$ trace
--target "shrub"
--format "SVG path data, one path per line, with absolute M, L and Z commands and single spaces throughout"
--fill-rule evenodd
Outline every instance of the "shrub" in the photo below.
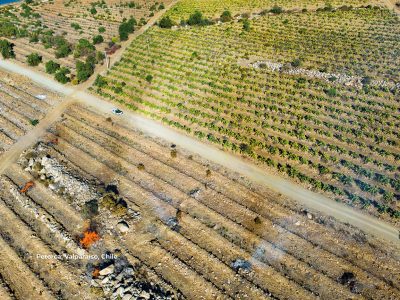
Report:
M 296 68 L 301 66 L 301 61 L 300 59 L 296 59 L 291 62 L 292 67 L 295 67 Z
M 283 13 L 283 9 L 282 8 L 278 6 L 274 6 L 270 11 L 270 12 L 275 14 L 279 14 Z
M 133 33 L 134 31 L 134 27 L 137 23 L 136 21 L 133 17 L 128 20 L 129 21 L 125 21 L 119 25 L 119 37 L 121 41 L 126 41 L 128 38 L 129 34 Z
M 100 26 L 98 30 L 99 32 L 100 33 L 104 33 L 106 31 L 105 27 L 101 26 L 101 28 Z
M 230 11 L 229 10 L 225 10 L 222 14 L 220 18 L 221 22 L 228 22 L 232 20 L 233 19 Z
M 248 32 L 248 30 L 249 32 L 251 28 L 250 24 L 250 21 L 248 19 L 244 19 L 243 22 L 243 30 Z
M 97 75 L 96 79 L 94 83 L 94 85 L 99 87 L 103 87 L 107 85 L 107 81 L 104 79 L 106 78 L 100 75 Z
M 189 19 L 187 20 L 187 24 L 191 26 L 197 25 L 198 26 L 204 26 L 212 24 L 213 23 L 209 20 L 203 17 L 202 13 L 199 11 L 195 11 L 194 13 L 190 15 Z
M 57 63 L 51 60 L 49 61 L 45 64 L 46 72 L 50 74 L 54 74 L 55 73 L 60 69 L 60 65 Z
M 161 19 L 159 23 L 159 27 L 164 28 L 170 28 L 174 25 L 172 20 L 171 20 L 169 16 L 166 16 Z
M 74 57 L 77 58 L 79 57 L 88 55 L 93 54 L 94 51 L 96 50 L 93 44 L 92 44 L 86 39 L 80 39 L 76 45 L 75 46 L 74 53 Z
M 33 120 L 30 120 L 30 124 L 33 126 L 35 126 L 39 124 L 39 120 L 35 119 L 31 119 Z
M 91 200 L 85 203 L 82 209 L 82 214 L 85 219 L 90 219 L 97 215 L 98 213 L 98 202 L 95 198 L 94 200 Z
M 151 75 L 147 75 L 146 77 L 146 81 L 149 83 L 151 83 L 153 79 L 153 76 Z
M 69 82 L 70 80 L 70 78 L 66 75 L 70 74 L 70 70 L 64 67 L 61 68 L 61 69 L 57 71 L 55 75 L 55 79 L 59 82 L 64 84 Z
M 335 88 L 331 88 L 326 90 L 325 91 L 325 92 L 328 96 L 333 97 L 335 97 L 337 94 L 337 90 Z
M 33 53 L 27 56 L 27 61 L 30 66 L 38 66 L 42 61 L 42 56 L 41 56 L 37 53 Z
M 367 85 L 371 84 L 372 80 L 372 78 L 367 76 L 365 77 L 363 77 L 361 81 L 361 82 L 363 85 Z
M 97 35 L 93 37 L 93 44 L 99 44 L 103 42 L 104 40 L 103 36 L 101 35 Z
M 81 29 L 81 26 L 77 23 L 71 23 L 71 27 L 75 30 L 77 30 Z
M 86 62 L 83 62 L 78 60 L 76 63 L 77 75 L 77 79 L 79 83 L 86 81 L 94 72 L 95 65 L 94 60 L 95 59 L 91 56 L 86 59 Z
M 0 51 L 1 53 L 3 58 L 6 59 L 10 58 L 14 58 L 15 56 L 14 49 L 13 51 L 14 44 L 9 42 L 10 41 L 4 40 L 0 40 Z

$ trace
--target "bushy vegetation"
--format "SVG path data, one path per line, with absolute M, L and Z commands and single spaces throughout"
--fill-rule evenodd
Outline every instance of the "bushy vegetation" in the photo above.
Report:
M 38 66 L 42 61 L 42 56 L 41 56 L 37 53 L 33 53 L 27 56 L 27 61 L 28 65 L 33 66 Z
M 204 26 L 213 24 L 213 22 L 207 18 L 203 16 L 203 15 L 201 11 L 195 11 L 193 14 L 192 13 L 186 23 L 191 26 Z
M 233 20 L 233 18 L 230 11 L 229 10 L 225 10 L 222 14 L 220 18 L 221 22 L 228 22 Z
M 78 57 L 93 55 L 96 49 L 95 46 L 86 39 L 80 39 L 77 44 L 76 44 L 74 49 L 74 53 L 73 53 L 75 58 L 80 58 Z
M 60 64 L 57 63 L 51 60 L 47 62 L 46 62 L 45 66 L 46 70 L 47 73 L 51 74 L 55 74 L 60 68 Z
M 95 65 L 95 61 L 94 57 L 90 56 L 85 60 L 87 61 L 83 62 L 78 60 L 76 63 L 77 77 L 78 82 L 80 83 L 86 81 L 94 72 Z
M 129 34 L 133 33 L 135 25 L 137 25 L 137 20 L 136 22 L 135 18 L 131 17 L 130 19 L 123 22 L 119 27 L 119 37 L 121 41 L 126 41 L 128 38 Z
M 102 35 L 97 35 L 93 37 L 93 44 L 99 44 L 105 41 L 104 40 L 104 39 Z
M 55 75 L 55 79 L 59 82 L 64 84 L 69 82 L 70 81 L 70 77 L 68 75 L 70 74 L 70 70 L 68 68 L 62 67 L 57 71 Z
M 0 40 L 0 50 L 1 54 L 4 59 L 14 58 L 15 56 L 14 49 L 13 51 L 14 44 L 6 40 Z
M 167 17 L 164 17 L 160 20 L 159 25 L 162 28 L 171 28 L 174 24 L 170 17 L 169 16 L 165 16 Z

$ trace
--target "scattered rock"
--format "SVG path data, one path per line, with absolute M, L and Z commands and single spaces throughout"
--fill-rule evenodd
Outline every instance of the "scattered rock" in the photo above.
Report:
M 241 259 L 236 259 L 231 265 L 232 267 L 235 271 L 239 271 L 241 269 L 246 271 L 250 271 L 251 267 L 251 263 L 249 261 Z
M 129 225 L 124 221 L 120 221 L 117 225 L 116 227 L 120 232 L 125 233 L 129 231 Z
M 107 267 L 99 271 L 101 272 L 99 273 L 101 276 L 105 276 L 113 273 L 115 269 L 114 265 L 112 265 L 114 264 L 110 265 Z

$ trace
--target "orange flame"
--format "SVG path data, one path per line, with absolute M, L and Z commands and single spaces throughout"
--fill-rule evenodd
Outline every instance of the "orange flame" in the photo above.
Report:
M 99 234 L 94 231 L 88 230 L 84 232 L 84 236 L 80 241 L 81 246 L 86 249 L 90 248 L 93 244 L 99 240 L 100 240 L 100 238 Z
M 97 278 L 100 274 L 100 270 L 97 268 L 96 267 L 92 273 L 92 276 L 93 278 Z
M 21 194 L 25 193 L 31 188 L 34 186 L 34 182 L 30 181 L 25 184 L 25 185 L 20 191 Z

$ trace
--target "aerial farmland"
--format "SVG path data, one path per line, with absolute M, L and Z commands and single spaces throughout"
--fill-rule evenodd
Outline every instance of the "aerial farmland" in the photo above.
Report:
M 400 2 L 378 0 L 323 1 L 255 0 L 173 0 L 154 1 L 25 0 L 0 7 L 0 299 L 99 299 L 103 300 L 220 299 L 380 299 L 400 300 L 400 18 Z

